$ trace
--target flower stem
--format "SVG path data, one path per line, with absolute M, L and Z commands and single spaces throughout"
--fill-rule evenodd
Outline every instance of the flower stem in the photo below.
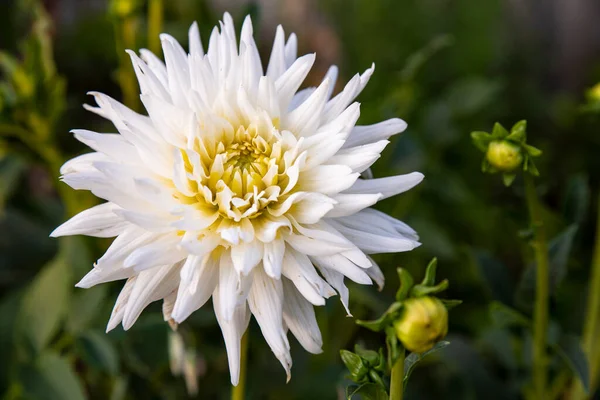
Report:
M 534 339 L 533 358 L 533 379 L 535 398 L 539 400 L 544 400 L 547 380 L 547 372 L 546 335 L 548 326 L 549 312 L 549 262 L 547 241 L 541 213 L 542 209 L 536 192 L 534 180 L 532 176 L 528 174 L 524 174 L 526 197 L 532 227 L 534 231 L 534 239 L 532 243 L 534 250 L 536 265 L 536 294 L 534 312 L 534 318 L 533 335 Z
M 405 351 L 406 350 L 402 349 L 395 363 L 392 368 L 391 374 L 390 391 L 390 400 L 403 400 L 404 372 Z
M 595 244 L 591 268 L 591 278 L 588 293 L 588 298 L 583 333 L 583 349 L 588 358 L 590 373 L 590 393 L 594 393 L 598 383 L 598 374 L 600 371 L 600 346 L 597 339 L 600 334 L 600 197 L 598 200 L 598 209 Z M 572 399 L 577 400 L 586 398 L 583 387 L 578 380 L 575 383 Z
M 149 0 L 148 11 L 148 36 L 147 40 L 148 42 L 148 49 L 154 53 L 158 54 L 160 50 L 160 40 L 159 36 L 162 30 L 163 16 L 163 0 Z
M 247 368 L 248 339 L 249 335 L 249 329 L 244 334 L 241 341 L 240 356 L 240 373 L 239 378 L 238 385 L 232 388 L 231 400 L 244 400 L 245 396 L 245 387 Z
M 131 14 L 118 18 L 115 22 L 115 28 L 116 48 L 119 61 L 119 67 L 117 73 L 117 79 L 122 92 L 123 102 L 125 105 L 135 111 L 139 110 L 139 96 L 135 74 L 128 55 L 125 51 L 127 49 L 136 49 L 136 35 L 137 23 L 135 15 Z

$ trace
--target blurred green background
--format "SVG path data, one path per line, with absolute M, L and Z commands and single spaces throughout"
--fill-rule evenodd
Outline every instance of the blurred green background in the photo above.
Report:
M 533 293 L 528 217 L 524 205 L 522 180 L 505 189 L 500 178 L 480 172 L 482 154 L 471 145 L 470 131 L 490 130 L 496 120 L 507 126 L 527 118 L 530 143 L 543 150 L 538 188 L 545 205 L 545 217 L 552 243 L 551 346 L 560 350 L 563 343 L 576 343 L 582 328 L 593 247 L 600 164 L 600 100 L 585 91 L 600 81 L 600 5 L 596 0 L 264 0 L 181 0 L 164 2 L 164 29 L 186 45 L 188 25 L 198 20 L 204 41 L 226 9 L 239 24 L 247 13 L 252 14 L 263 59 L 267 59 L 277 23 L 298 34 L 300 53 L 317 52 L 317 63 L 306 84 L 318 82 L 330 64 L 339 65 L 343 83 L 375 62 L 376 72 L 360 98 L 362 125 L 397 116 L 409 122 L 408 131 L 394 138 L 372 171 L 378 177 L 417 170 L 425 173 L 426 181 L 410 192 L 384 201 L 377 207 L 409 223 L 419 232 L 423 245 L 411 253 L 376 257 L 388 279 L 384 291 L 351 285 L 351 310 L 356 318 L 376 318 L 391 303 L 398 284 L 395 268 L 402 265 L 419 278 L 429 258 L 439 257 L 439 277 L 451 280 L 447 297 L 465 300 L 464 304 L 450 312 L 450 346 L 421 362 L 407 387 L 407 399 L 525 399 L 531 368 L 531 337 L 527 330 L 512 325 L 489 305 L 497 300 L 529 316 Z M 130 331 L 103 332 L 121 284 L 117 282 L 86 290 L 73 288 L 111 241 L 77 237 L 58 241 L 47 236 L 69 214 L 98 202 L 90 194 L 74 192 L 58 181 L 58 168 L 65 159 L 88 151 L 67 132 L 74 127 L 113 133 L 114 127 L 80 107 L 91 89 L 122 99 L 118 83 L 120 51 L 114 37 L 124 17 L 129 20 L 135 48 L 147 47 L 147 2 L 135 1 L 126 17 L 115 15 L 127 1 L 112 5 L 106 0 L 4 0 L 0 1 L 0 325 L 0 399 L 176 399 L 195 394 L 202 399 L 228 399 L 230 389 L 225 348 L 210 304 L 193 314 L 175 337 L 163 321 L 159 303 L 149 307 Z M 248 399 L 341 399 L 348 382 L 338 352 L 360 343 L 376 350 L 384 338 L 356 326 L 335 297 L 316 311 L 324 338 L 324 354 L 310 356 L 291 338 L 293 362 L 291 383 L 252 322 L 249 361 Z M 550 363 L 554 399 L 567 399 L 574 375 L 559 350 Z M 567 360 L 581 360 L 582 355 L 563 347 Z M 70 192 L 67 202 L 60 201 L 63 192 Z

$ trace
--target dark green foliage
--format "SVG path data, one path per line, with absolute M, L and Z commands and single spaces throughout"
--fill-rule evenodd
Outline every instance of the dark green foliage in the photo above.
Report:
M 384 290 L 350 284 L 350 307 L 355 319 L 372 320 L 383 314 L 397 298 L 397 266 L 415 276 L 424 276 L 427 262 L 436 255 L 443 266 L 437 280 L 453 282 L 443 295 L 464 301 L 450 316 L 450 345 L 421 360 L 412 371 L 406 399 L 521 399 L 528 384 L 531 364 L 530 314 L 525 300 L 533 294 L 528 283 L 534 270 L 528 245 L 519 235 L 529 229 L 521 180 L 517 175 L 510 188 L 480 172 L 481 154 L 473 147 L 470 132 L 526 119 L 528 140 L 545 151 L 536 161 L 548 237 L 553 238 L 552 333 L 549 337 L 550 376 L 566 375 L 563 392 L 574 378 L 587 382 L 587 371 L 578 342 L 584 312 L 595 219 L 591 209 L 600 187 L 600 101 L 585 90 L 600 81 L 600 60 L 592 47 L 586 65 L 559 66 L 559 49 L 576 47 L 540 11 L 521 21 L 511 1 L 322 0 L 312 2 L 306 17 L 287 12 L 283 27 L 298 34 L 301 54 L 316 51 L 319 62 L 332 59 L 339 65 L 343 82 L 376 62 L 376 71 L 361 97 L 361 125 L 399 116 L 410 124 L 407 131 L 393 139 L 372 170 L 376 177 L 419 170 L 427 177 L 415 190 L 384 201 L 376 207 L 416 228 L 423 246 L 413 252 L 375 256 L 387 279 Z M 118 99 L 121 95 L 113 75 L 119 64 L 107 3 L 58 0 L 45 2 L 52 7 L 47 20 L 39 15 L 38 0 L 0 0 L 0 315 L 0 399 L 186 399 L 185 380 L 169 371 L 168 329 L 158 304 L 150 306 L 131 330 L 103 333 L 122 282 L 106 284 L 103 288 L 77 289 L 73 286 L 109 246 L 110 240 L 87 238 L 64 244 L 47 236 L 65 217 L 56 191 L 59 161 L 45 151 L 48 140 L 58 143 L 64 159 L 88 151 L 67 132 L 74 127 L 114 133 L 109 123 L 81 109 L 89 90 L 102 91 Z M 368 348 L 380 348 L 384 335 L 357 326 L 334 297 L 316 311 L 324 342 L 322 355 L 309 355 L 291 338 L 293 365 L 291 382 L 285 385 L 285 374 L 252 321 L 247 394 L 249 399 L 337 399 L 340 395 L 380 397 L 381 387 L 372 376 L 347 393 L 346 369 L 339 356 L 340 349 L 352 349 L 357 342 Z M 229 379 L 224 343 L 209 303 L 180 327 L 186 346 L 196 351 L 200 399 L 228 399 Z M 186 44 L 188 24 L 197 19 L 205 45 L 221 11 L 218 1 L 166 1 L 164 29 Z M 264 11 L 255 1 L 231 12 L 238 24 L 246 12 L 252 13 L 262 56 L 268 57 L 275 29 L 270 18 L 279 7 Z M 140 17 L 138 44 L 145 47 L 145 22 Z M 80 195 L 77 205 L 82 208 L 94 203 L 92 196 Z M 322 67 L 308 78 L 308 86 L 321 80 Z M 402 289 L 398 301 L 409 295 L 413 283 Z

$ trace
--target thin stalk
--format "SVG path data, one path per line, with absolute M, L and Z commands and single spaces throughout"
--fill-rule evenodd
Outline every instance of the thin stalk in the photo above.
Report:
M 391 374 L 390 391 L 390 400 L 403 400 L 404 372 L 405 351 L 406 350 L 402 349 L 398 358 L 392 368 Z
M 536 294 L 534 310 L 534 316 L 533 337 L 534 341 L 533 356 L 533 379 L 535 398 L 539 400 L 545 400 L 547 380 L 547 359 L 546 348 L 547 346 L 546 335 L 548 327 L 549 311 L 549 262 L 547 241 L 542 216 L 542 210 L 535 187 L 535 184 L 532 176 L 528 174 L 524 174 L 526 197 L 532 227 L 534 231 L 534 239 L 532 243 L 534 250 L 536 265 Z
M 232 388 L 231 400 L 244 400 L 245 396 L 245 388 L 247 369 L 247 359 L 249 335 L 249 329 L 244 334 L 241 341 L 240 356 L 240 373 L 239 378 L 238 385 Z
M 116 49 L 119 60 L 119 67 L 117 73 L 117 78 L 122 94 L 124 104 L 135 111 L 139 110 L 139 94 L 136 77 L 128 55 L 124 50 L 136 48 L 136 30 L 137 24 L 135 15 L 128 15 L 116 19 L 115 24 L 115 33 Z
M 147 32 L 148 36 L 147 40 L 148 44 L 148 49 L 157 55 L 160 51 L 160 40 L 159 36 L 162 30 L 163 18 L 163 0 L 149 0 L 148 11 L 148 30 Z
M 598 209 L 595 244 L 591 268 L 591 279 L 589 284 L 588 299 L 586 310 L 586 315 L 584 320 L 583 339 L 583 349 L 588 358 L 590 370 L 590 393 L 594 393 L 598 383 L 598 375 L 600 372 L 600 345 L 598 342 L 598 336 L 600 333 L 600 197 L 598 200 Z M 572 399 L 576 400 L 586 398 L 585 392 L 581 383 L 577 380 L 575 383 Z

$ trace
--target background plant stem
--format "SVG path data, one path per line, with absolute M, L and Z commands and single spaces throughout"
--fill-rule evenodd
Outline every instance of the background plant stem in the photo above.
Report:
M 591 274 L 588 292 L 588 299 L 584 321 L 583 338 L 583 349 L 588 359 L 590 370 L 590 395 L 594 393 L 598 383 L 598 374 L 600 371 L 600 345 L 597 338 L 600 334 L 600 197 L 599 195 L 598 205 L 595 244 L 591 268 Z M 587 397 L 583 387 L 579 380 L 575 380 L 572 400 L 584 399 Z
M 149 0 L 148 11 L 148 39 L 147 37 L 148 45 L 148 49 L 157 55 L 160 51 L 160 40 L 159 36 L 162 30 L 163 18 L 163 0 Z
M 249 329 L 244 334 L 241 341 L 240 356 L 240 373 L 239 378 L 238 385 L 233 387 L 231 397 L 232 400 L 244 400 L 245 396 L 245 387 L 247 368 L 248 339 L 249 335 Z
M 391 372 L 390 391 L 390 400 L 403 400 L 404 372 L 405 351 L 406 350 L 402 349 L 399 356 L 394 365 Z
M 526 197 L 532 227 L 534 231 L 534 237 L 532 244 L 534 250 L 536 265 L 536 294 L 534 312 L 534 317 L 533 336 L 534 340 L 533 357 L 533 377 L 534 391 L 536 399 L 541 400 L 545 399 L 547 379 L 547 374 L 546 335 L 548 326 L 549 310 L 549 261 L 547 240 L 544 227 L 541 213 L 542 211 L 535 187 L 534 178 L 528 174 L 524 174 Z
M 117 79 L 122 92 L 123 102 L 125 105 L 135 111 L 139 111 L 139 93 L 135 73 L 131 64 L 129 56 L 125 51 L 127 49 L 136 49 L 136 30 L 137 24 L 135 15 L 129 15 L 116 19 L 115 26 L 116 49 L 119 60 L 119 68 L 117 72 Z

